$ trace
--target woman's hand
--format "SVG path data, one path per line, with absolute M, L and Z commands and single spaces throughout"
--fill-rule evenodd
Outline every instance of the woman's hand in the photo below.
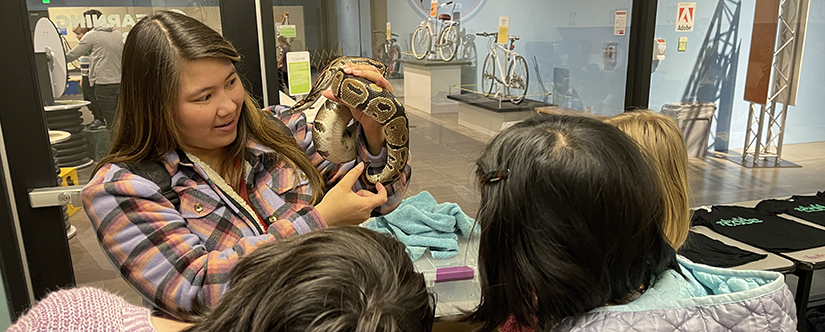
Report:
M 381 183 L 376 183 L 377 193 L 373 193 L 367 190 L 361 190 L 353 193 L 352 188 L 358 178 L 364 171 L 365 167 L 363 163 L 360 163 L 353 168 L 332 188 L 328 191 L 320 203 L 314 207 L 321 215 L 328 226 L 356 225 L 365 221 L 370 217 L 371 211 L 387 202 L 387 192 Z
M 350 107 L 353 118 L 360 122 L 364 132 L 369 152 L 374 155 L 380 154 L 385 144 L 385 139 L 382 125 L 377 122 L 368 116 L 364 116 L 362 112 L 354 107 Z M 346 73 L 364 78 L 374 82 L 379 86 L 393 93 L 393 88 L 387 79 L 382 76 L 378 69 L 370 65 L 345 65 L 343 68 Z M 331 90 L 327 90 L 322 93 L 326 98 L 336 102 L 340 102 L 333 94 Z

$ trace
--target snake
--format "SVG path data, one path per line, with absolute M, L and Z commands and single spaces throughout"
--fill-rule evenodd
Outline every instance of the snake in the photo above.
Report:
M 331 61 L 320 74 L 307 95 L 291 107 L 293 112 L 304 111 L 313 105 L 321 96 L 324 90 L 330 89 L 339 102 L 328 100 L 323 103 L 317 112 L 312 127 L 312 138 L 316 152 L 330 162 L 339 164 L 354 160 L 357 156 L 356 143 L 356 123 L 352 123 L 352 114 L 348 107 L 356 108 L 380 124 L 385 135 L 387 160 L 381 172 L 374 174 L 365 173 L 366 180 L 371 183 L 391 184 L 400 178 L 409 158 L 409 124 L 403 104 L 388 90 L 367 79 L 346 73 L 342 66 L 349 64 L 364 64 L 374 66 L 386 79 L 390 68 L 383 63 L 373 59 L 358 57 L 341 57 Z

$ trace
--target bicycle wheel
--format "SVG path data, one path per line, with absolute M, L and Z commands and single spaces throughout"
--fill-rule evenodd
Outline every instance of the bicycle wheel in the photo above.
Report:
M 401 52 L 399 46 L 393 45 L 389 50 L 387 63 L 390 69 L 390 74 L 397 73 L 400 71 L 400 67 L 401 63 L 399 61 Z
M 496 70 L 496 63 L 494 58 L 492 54 L 488 54 L 485 59 L 482 72 L 481 83 L 482 93 L 487 94 L 491 94 L 496 80 L 495 76 Z
M 455 25 L 451 25 L 442 30 L 439 37 L 437 46 L 439 53 L 441 57 L 445 62 L 453 60 L 458 52 L 459 40 L 458 27 Z
M 431 46 L 432 39 L 427 28 L 423 26 L 419 26 L 413 34 L 412 38 L 411 47 L 413 55 L 416 59 L 420 60 L 424 59 L 427 55 Z
M 383 44 L 379 46 L 378 46 L 377 50 L 376 50 L 374 59 L 382 63 L 387 64 L 388 60 L 388 54 L 386 53 L 384 45 Z
M 506 88 L 506 93 L 513 104 L 517 104 L 521 103 L 526 95 L 529 79 L 529 74 L 526 60 L 521 56 L 516 56 L 514 60 L 510 65 L 507 72 L 507 80 L 504 84 Z
M 478 58 L 476 47 L 474 43 L 470 43 L 472 44 L 467 44 L 464 48 L 462 54 L 462 59 L 466 60 L 471 62 L 471 66 L 475 68 L 477 66 L 477 62 Z

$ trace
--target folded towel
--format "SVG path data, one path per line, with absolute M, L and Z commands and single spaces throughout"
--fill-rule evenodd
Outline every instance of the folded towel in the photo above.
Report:
M 367 223 L 365 227 L 394 237 L 406 245 L 409 256 L 414 261 L 421 257 L 428 248 L 431 252 L 433 257 L 437 259 L 444 259 L 452 257 L 458 254 L 458 236 L 467 237 L 473 232 L 478 235 L 479 231 L 474 220 L 465 214 L 456 203 L 446 203 L 438 204 L 429 192 L 423 190 L 421 193 L 403 200 L 395 210 L 387 215 L 376 218 L 373 222 Z

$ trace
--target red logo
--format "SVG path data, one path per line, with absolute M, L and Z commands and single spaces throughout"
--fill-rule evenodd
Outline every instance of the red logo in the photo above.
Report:
M 681 22 L 692 22 L 694 17 L 694 9 L 696 8 L 688 7 L 681 7 L 679 8 L 678 17 L 678 21 Z

